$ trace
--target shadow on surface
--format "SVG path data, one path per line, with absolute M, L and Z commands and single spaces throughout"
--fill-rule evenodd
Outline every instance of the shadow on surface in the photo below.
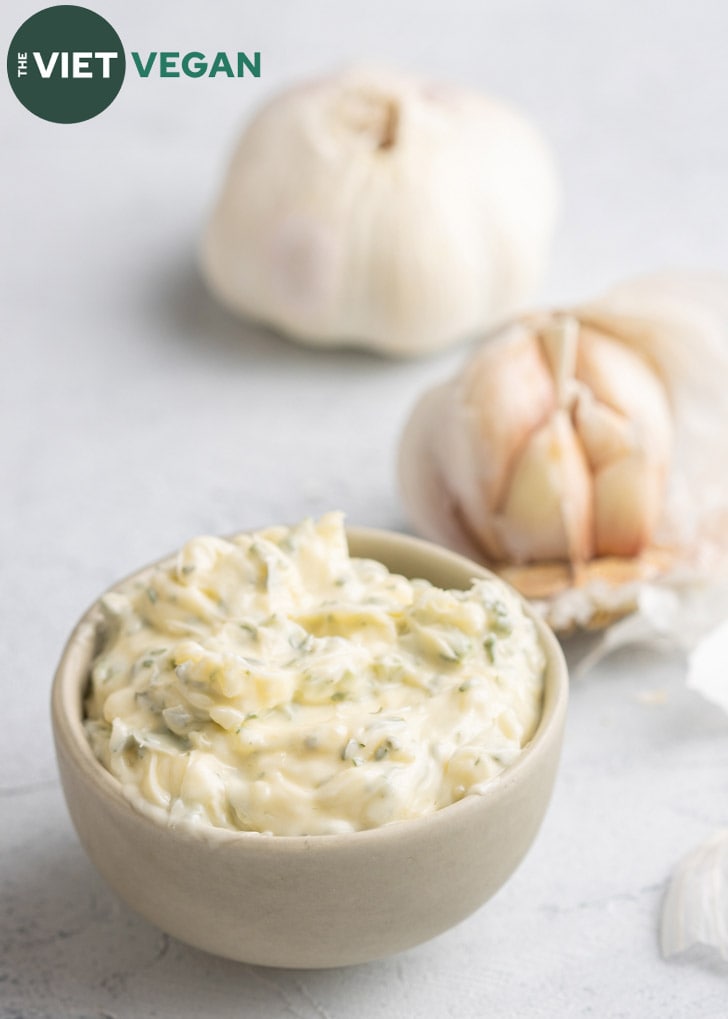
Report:
M 123 905 L 99 876 L 70 832 L 30 845 L 10 862 L 3 892 L 3 932 L 0 936 L 0 1016 L 63 1017 L 109 1019 L 160 1013 L 178 1017 L 206 1015 L 239 1015 L 322 1017 L 336 998 L 344 1008 L 352 981 L 378 984 L 383 967 L 399 965 L 393 961 L 346 969 L 313 972 L 264 968 L 220 959 L 184 945 L 155 928 Z M 319 996 L 329 1002 L 325 1009 L 318 1001 Z
M 415 362 L 390 358 L 360 348 L 305 345 L 288 338 L 275 330 L 253 320 L 237 317 L 212 296 L 203 279 L 191 243 L 189 248 L 166 262 L 149 266 L 140 285 L 142 300 L 149 321 L 159 324 L 158 336 L 171 337 L 181 346 L 198 346 L 211 356 L 256 361 L 297 363 L 309 367 L 313 364 L 321 369 L 348 366 L 350 370 L 374 375 L 407 372 Z

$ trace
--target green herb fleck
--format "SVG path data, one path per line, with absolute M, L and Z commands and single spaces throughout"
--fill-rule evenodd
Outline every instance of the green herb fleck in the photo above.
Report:
M 392 741 L 388 739 L 378 746 L 374 754 L 374 759 L 377 761 L 384 759 L 390 751 L 394 749 Z
M 490 605 L 493 617 L 493 627 L 497 634 L 508 636 L 512 631 L 512 626 L 507 607 L 502 601 L 497 600 Z
M 151 603 L 154 604 L 158 601 L 158 596 L 156 591 L 150 587 L 146 587 L 146 593 L 148 598 Z

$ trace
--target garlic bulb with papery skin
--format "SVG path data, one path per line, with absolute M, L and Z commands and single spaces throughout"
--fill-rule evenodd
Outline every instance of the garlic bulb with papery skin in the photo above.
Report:
M 575 316 L 555 314 L 516 323 L 481 348 L 443 395 L 440 412 L 433 414 L 429 397 L 416 408 L 403 439 L 402 472 L 406 501 L 415 525 L 435 538 L 429 523 L 430 508 L 421 504 L 411 468 L 422 469 L 425 457 L 446 491 L 451 511 L 483 555 L 494 563 L 524 563 L 560 560 L 578 564 L 603 555 L 629 556 L 638 554 L 651 538 L 659 515 L 670 461 L 672 427 L 670 409 L 663 384 L 651 364 L 614 337 L 583 324 Z
M 652 636 L 665 641 L 664 613 L 651 611 L 661 601 L 655 584 L 672 597 L 679 612 L 689 614 L 728 582 L 728 439 L 728 278 L 721 274 L 677 272 L 644 277 L 618 285 L 601 298 L 563 312 L 526 315 L 489 335 L 456 378 L 426 393 L 415 406 L 402 436 L 399 461 L 401 486 L 408 515 L 418 532 L 495 568 L 533 602 L 554 629 L 565 632 L 577 627 L 602 627 L 627 614 L 634 614 L 601 650 Z
M 310 345 L 359 345 L 394 355 L 414 356 L 432 351 L 475 334 L 524 306 L 540 282 L 555 220 L 558 188 L 551 155 L 531 123 L 502 103 L 461 88 L 432 84 L 406 75 L 377 69 L 355 69 L 295 86 L 269 102 L 251 122 L 239 142 L 202 244 L 202 266 L 210 289 L 233 310 L 265 322 Z

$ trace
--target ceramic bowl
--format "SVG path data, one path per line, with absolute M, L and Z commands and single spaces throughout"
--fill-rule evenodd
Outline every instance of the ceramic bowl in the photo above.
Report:
M 414 946 L 453 926 L 478 908 L 501 887 L 528 851 L 546 811 L 557 769 L 567 702 L 568 676 L 560 646 L 549 630 L 535 619 L 547 661 L 543 710 L 535 736 L 516 762 L 490 782 L 482 794 L 472 795 L 423 818 L 392 823 L 381 828 L 342 835 L 278 836 L 210 828 L 175 828 L 136 809 L 122 793 L 119 783 L 93 756 L 83 728 L 83 699 L 95 650 L 100 614 L 96 605 L 80 620 L 64 651 L 52 689 L 52 716 L 58 763 L 67 804 L 81 842 L 98 870 L 124 901 L 167 933 L 209 952 L 254 964 L 301 968 L 320 968 L 360 963 Z M 482 567 L 430 543 L 394 533 L 354 528 L 348 530 L 351 555 L 379 559 L 392 571 L 411 577 L 424 577 L 440 587 L 466 588 L 472 578 L 490 575 Z

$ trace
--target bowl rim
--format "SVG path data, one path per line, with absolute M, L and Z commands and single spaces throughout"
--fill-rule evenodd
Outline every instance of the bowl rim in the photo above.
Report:
M 518 592 L 487 568 L 432 542 L 391 530 L 354 526 L 346 528 L 347 539 L 355 545 L 363 544 L 408 551 L 422 555 L 428 562 L 464 570 L 473 579 L 497 579 L 515 593 L 535 626 L 546 657 L 542 710 L 535 732 L 515 761 L 486 782 L 482 790 L 421 816 L 397 820 L 374 828 L 336 834 L 286 835 L 219 828 L 204 822 L 195 823 L 182 819 L 172 824 L 163 809 L 126 796 L 121 783 L 95 756 L 83 726 L 82 693 L 88 681 L 89 648 L 100 621 L 100 599 L 123 584 L 173 560 L 177 550 L 129 574 L 105 588 L 77 621 L 62 651 L 51 688 L 51 719 L 58 757 L 62 748 L 76 769 L 97 795 L 104 797 L 135 821 L 167 831 L 177 839 L 219 844 L 252 845 L 286 853 L 308 851 L 313 843 L 317 850 L 330 851 L 382 841 L 419 838 L 422 829 L 452 824 L 453 820 L 487 808 L 488 804 L 505 796 L 511 787 L 539 767 L 539 760 L 547 744 L 555 738 L 560 742 L 569 696 L 569 677 L 563 651 L 553 632 Z M 258 529 L 247 529 L 224 537 L 229 539 Z M 352 558 L 379 558 L 354 552 Z M 76 699 L 79 711 L 69 710 Z

